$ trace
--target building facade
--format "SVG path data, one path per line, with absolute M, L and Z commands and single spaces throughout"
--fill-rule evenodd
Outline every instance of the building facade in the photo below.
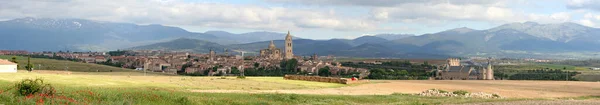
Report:
M 464 64 L 461 63 L 460 59 L 454 58 L 450 58 L 448 59 L 447 60 L 447 64 L 442 67 L 442 69 L 436 71 L 436 75 L 433 78 L 437 80 L 494 80 L 494 78 L 491 60 L 488 60 L 486 66 L 482 66 L 482 64 L 477 64 L 473 62 L 467 62 Z
M 0 59 L 0 73 L 16 73 L 17 71 L 17 64 L 9 61 L 7 60 Z

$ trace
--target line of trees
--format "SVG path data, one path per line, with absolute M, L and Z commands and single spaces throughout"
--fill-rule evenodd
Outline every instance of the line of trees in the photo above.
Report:
M 563 80 L 576 81 L 576 79 L 572 77 L 580 73 L 579 72 L 575 72 L 558 70 L 554 69 L 556 70 L 529 70 L 521 71 L 509 76 L 508 79 L 513 80 Z
M 60 60 L 64 60 L 76 62 L 80 62 L 83 60 L 70 58 L 66 58 L 59 56 L 57 56 L 55 52 L 53 55 L 54 56 L 48 56 L 39 54 L 38 56 L 38 54 L 26 55 L 19 55 L 22 56 L 29 56 L 33 58 L 40 58 L 51 59 Z
M 380 79 L 401 80 L 408 80 L 423 79 L 427 79 L 431 76 L 433 75 L 433 72 L 427 72 L 437 68 L 436 66 L 432 65 L 427 62 L 425 62 L 421 64 L 414 64 L 407 60 L 404 61 L 396 61 L 382 62 L 382 64 L 371 64 L 359 62 L 357 63 L 349 62 L 345 62 L 341 63 L 343 67 L 344 66 L 359 68 L 364 68 L 369 69 L 370 75 L 366 78 L 371 79 Z

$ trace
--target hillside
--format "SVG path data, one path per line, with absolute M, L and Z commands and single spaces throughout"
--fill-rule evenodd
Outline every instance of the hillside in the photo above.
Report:
M 184 38 L 180 38 L 170 41 L 166 42 L 162 42 L 148 45 L 133 47 L 129 49 L 133 49 L 153 50 L 174 51 L 187 51 L 194 52 L 207 53 L 212 49 L 218 51 L 220 51 L 228 47 L 219 44 L 203 40 Z
M 121 49 L 150 44 L 164 42 L 180 38 L 187 38 L 203 40 L 207 40 L 224 45 L 246 43 L 271 40 L 276 39 L 282 39 L 285 35 L 284 33 L 264 32 L 253 32 L 238 34 L 233 34 L 221 31 L 211 31 L 204 33 L 197 33 L 188 31 L 178 27 L 165 26 L 156 24 L 144 25 L 140 25 L 129 23 L 124 23 L 99 21 L 80 19 L 46 18 L 34 18 L 28 17 L 4 21 L 0 21 L 0 37 L 5 37 L 0 39 L 0 44 L 5 46 L 0 46 L 0 49 L 7 50 L 49 51 L 58 51 L 62 50 L 79 51 L 104 51 Z
M 374 36 L 382 38 L 388 40 L 396 40 L 408 37 L 416 36 L 413 34 L 378 34 L 374 35 Z
M 145 44 L 159 42 L 165 40 L 182 37 L 215 38 L 214 36 L 204 34 L 192 33 L 177 27 L 164 26 L 160 25 L 139 25 L 127 23 L 116 23 L 97 21 L 78 19 L 62 19 L 40 18 L 20 18 L 18 19 L 4 21 L 0 21 L 0 36 L 5 37 L 5 38 L 0 39 L 0 44 L 5 45 L 12 45 L 10 46 L 1 46 L 0 49 L 26 50 L 31 51 L 54 51 L 63 50 L 86 51 L 98 51 L 111 50 L 130 47 Z
M 268 31 L 258 32 L 252 32 L 236 34 L 227 32 L 225 31 L 206 31 L 208 32 L 204 32 L 204 34 L 208 34 L 213 35 L 222 39 L 226 39 L 238 42 L 235 44 L 248 43 L 257 42 L 275 40 L 280 40 L 285 38 L 286 34 L 287 33 L 266 32 Z M 295 39 L 300 39 L 302 38 L 294 37 L 292 38 Z
M 31 58 L 30 62 L 34 65 L 34 70 L 50 70 L 65 71 L 65 69 L 69 71 L 82 72 L 98 72 L 96 71 L 103 72 L 140 72 L 138 71 L 134 71 L 134 70 L 115 67 L 97 64 L 84 63 L 60 60 L 47 59 L 39 58 Z M 24 65 L 28 64 L 27 63 L 27 57 L 17 56 L 16 55 L 19 66 L 18 69 L 21 70 L 25 70 Z M 13 56 L 5 55 L 0 55 L 0 59 L 10 60 Z
M 408 57 L 407 54 L 419 56 L 441 55 L 462 56 L 475 56 L 543 58 L 549 56 L 561 58 L 579 58 L 594 57 L 593 52 L 600 51 L 600 35 L 600 29 L 584 26 L 574 23 L 541 24 L 532 22 L 510 23 L 483 30 L 476 30 L 464 27 L 434 33 L 415 36 L 408 34 L 379 34 L 372 36 L 364 36 L 354 39 L 341 39 L 319 40 L 304 39 L 295 37 L 294 50 L 296 55 L 311 55 L 315 53 L 319 55 L 333 55 L 363 57 L 397 57 L 401 58 Z M 77 19 L 26 18 L 21 18 L 5 21 L 0 21 L 0 36 L 8 38 L 0 38 L 0 44 L 5 46 L 0 46 L 2 50 L 54 51 L 66 50 L 77 51 L 103 51 L 121 49 L 142 49 L 188 51 L 204 53 L 211 49 L 221 52 L 224 48 L 256 52 L 267 47 L 269 40 L 275 40 L 276 45 L 283 49 L 282 40 L 286 33 L 264 32 L 252 32 L 236 34 L 223 31 L 208 31 L 204 33 L 189 32 L 181 28 L 159 25 L 139 25 L 127 23 L 117 23 Z

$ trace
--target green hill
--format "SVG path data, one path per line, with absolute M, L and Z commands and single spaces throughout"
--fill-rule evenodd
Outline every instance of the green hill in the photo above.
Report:
M 98 72 L 96 71 L 103 72 L 137 72 L 133 70 L 103 65 L 86 63 L 67 61 L 50 59 L 36 58 L 31 58 L 31 63 L 34 64 L 34 70 L 63 70 L 67 69 L 68 71 L 81 72 Z M 16 56 L 19 65 L 18 69 L 20 70 L 24 70 L 27 63 L 27 57 L 20 56 Z M 7 55 L 0 55 L 0 59 L 10 60 L 13 56 Z

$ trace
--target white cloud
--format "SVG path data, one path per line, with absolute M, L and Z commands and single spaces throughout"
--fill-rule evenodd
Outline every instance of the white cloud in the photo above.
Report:
M 436 4 L 440 3 L 461 4 L 492 4 L 497 3 L 497 1 L 489 0 L 263 0 L 266 1 L 280 3 L 297 3 L 311 5 L 318 5 L 339 6 L 359 6 L 380 7 L 392 7 L 404 4 L 416 3 L 423 4 Z
M 600 28 L 600 14 L 586 13 L 583 17 L 582 19 L 576 21 L 577 23 L 587 26 L 591 27 Z
M 250 5 L 244 5 L 213 3 L 206 3 L 202 2 L 196 3 L 184 2 L 176 0 L 154 0 L 150 1 L 130 0 L 106 0 L 98 1 L 76 0 L 56 0 L 52 1 L 34 0 L 10 0 L 4 1 L 0 5 L 0 19 L 7 19 L 27 17 L 56 18 L 80 18 L 107 21 L 128 22 L 142 24 L 158 24 L 175 25 L 200 26 L 222 28 L 240 28 L 266 30 L 274 30 L 278 31 L 317 28 L 323 28 L 337 30 L 373 30 L 377 28 L 376 24 L 365 19 L 355 18 L 347 18 L 339 16 L 333 11 L 324 11 L 309 9 L 293 9 L 277 7 L 269 7 Z
M 586 9 L 600 11 L 600 1 L 596 0 L 569 0 L 567 3 L 567 8 L 572 9 Z

